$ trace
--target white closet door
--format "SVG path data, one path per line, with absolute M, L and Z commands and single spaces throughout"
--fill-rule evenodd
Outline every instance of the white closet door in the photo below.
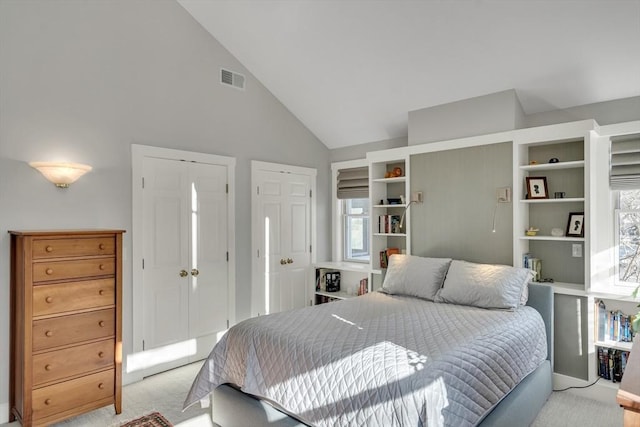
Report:
M 254 289 L 255 311 L 260 314 L 267 314 L 306 306 L 307 279 L 311 258 L 310 254 L 311 202 L 310 192 L 311 186 L 311 177 L 303 174 L 285 173 L 266 170 L 257 170 L 254 179 L 257 183 L 256 194 L 256 204 L 253 208 L 257 213 L 254 217 L 254 226 L 259 234 L 259 242 L 257 275 L 262 278 Z
M 189 265 L 189 223 L 188 208 L 189 204 L 188 181 L 184 163 L 179 161 L 151 158 L 144 158 L 143 163 L 143 172 L 145 180 L 143 195 L 144 239 L 143 289 L 144 299 L 144 334 L 145 350 L 157 348 L 186 341 L 189 337 L 188 328 L 189 294 L 189 277 L 187 269 Z
M 144 352 L 147 358 L 145 376 L 207 357 L 219 334 L 228 329 L 229 307 L 228 233 L 227 166 L 146 157 L 143 162 L 144 187 L 143 192 L 143 285 Z
M 190 205 L 191 222 L 190 245 L 191 246 L 189 324 L 190 336 L 197 339 L 196 359 L 205 358 L 209 353 L 216 342 L 217 334 L 228 328 L 228 269 L 227 250 L 228 246 L 227 235 L 227 170 L 225 166 L 191 163 L 189 167 L 191 200 Z

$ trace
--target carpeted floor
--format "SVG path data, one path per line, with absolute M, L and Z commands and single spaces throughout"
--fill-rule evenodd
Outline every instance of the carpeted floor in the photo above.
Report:
M 55 427 L 115 427 L 141 416 L 155 411 L 159 412 L 176 427 L 214 427 L 208 414 L 209 409 L 202 409 L 196 404 L 183 413 L 181 410 L 183 401 L 201 364 L 195 363 L 171 371 L 150 377 L 140 382 L 123 387 L 123 413 L 117 416 L 113 413 L 113 407 L 107 407 L 58 423 Z M 622 427 L 622 410 L 614 403 L 609 404 L 579 397 L 570 391 L 553 393 L 531 427 Z M 0 427 L 20 427 L 19 423 L 1 424 Z

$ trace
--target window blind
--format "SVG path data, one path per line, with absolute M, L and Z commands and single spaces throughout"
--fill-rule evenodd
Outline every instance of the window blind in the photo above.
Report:
M 611 139 L 610 178 L 610 188 L 613 190 L 636 189 L 640 189 L 640 135 L 632 135 Z
M 360 167 L 356 168 L 342 169 L 338 171 L 337 182 L 337 199 L 344 199 L 369 198 L 369 190 L 368 185 L 369 181 L 368 174 L 368 167 Z

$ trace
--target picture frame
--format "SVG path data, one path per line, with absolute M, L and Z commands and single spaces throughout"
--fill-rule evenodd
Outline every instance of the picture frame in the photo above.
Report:
M 584 212 L 571 212 L 569 214 L 566 232 L 565 235 L 568 237 L 584 237 Z
M 546 177 L 526 177 L 527 199 L 549 199 L 549 194 Z

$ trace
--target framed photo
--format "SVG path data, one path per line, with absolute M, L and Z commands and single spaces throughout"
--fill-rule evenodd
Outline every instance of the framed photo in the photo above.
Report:
M 548 199 L 549 197 L 546 177 L 526 177 L 526 183 L 528 199 Z
M 566 235 L 568 237 L 584 237 L 584 212 L 573 212 L 569 213 L 569 217 L 567 226 Z

